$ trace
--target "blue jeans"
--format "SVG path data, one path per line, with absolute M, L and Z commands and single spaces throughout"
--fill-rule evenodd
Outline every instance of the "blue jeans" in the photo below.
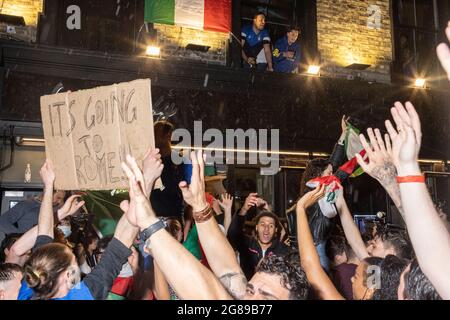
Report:
M 331 269 L 331 265 L 330 261 L 327 256 L 325 250 L 327 241 L 325 240 L 320 242 L 315 245 L 317 252 L 319 256 L 321 265 L 326 272 L 329 273 L 330 273 Z

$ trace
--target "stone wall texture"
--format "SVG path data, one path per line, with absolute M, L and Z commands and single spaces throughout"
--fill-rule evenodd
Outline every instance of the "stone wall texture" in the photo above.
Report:
M 325 67 L 325 69 L 345 67 L 355 63 L 371 65 L 365 72 L 377 73 L 381 76 L 389 75 L 393 52 L 392 49 L 391 9 L 389 0 L 317 0 L 317 13 L 318 47 L 321 58 L 321 62 Z

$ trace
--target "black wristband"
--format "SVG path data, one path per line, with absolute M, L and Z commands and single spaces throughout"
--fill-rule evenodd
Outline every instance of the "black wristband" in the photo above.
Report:
M 146 241 L 155 233 L 160 230 L 165 228 L 167 225 L 166 221 L 163 219 L 159 218 L 159 221 L 151 225 L 140 233 L 140 237 L 141 241 L 145 242 Z

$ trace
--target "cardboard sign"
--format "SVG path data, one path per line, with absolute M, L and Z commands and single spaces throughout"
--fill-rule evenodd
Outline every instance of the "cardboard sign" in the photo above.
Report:
M 151 81 L 146 79 L 86 90 L 43 96 L 41 98 L 41 110 L 46 146 L 46 156 L 52 160 L 56 176 L 55 188 L 61 190 L 99 190 L 128 189 L 127 179 L 121 168 L 121 162 L 125 160 L 126 153 L 134 156 L 140 165 L 147 150 L 155 145 L 154 138 L 151 95 Z

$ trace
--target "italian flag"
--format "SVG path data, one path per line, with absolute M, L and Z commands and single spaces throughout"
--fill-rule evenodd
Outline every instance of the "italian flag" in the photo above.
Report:
M 174 25 L 190 28 L 227 33 L 231 31 L 231 0 L 145 0 L 145 9 L 144 20 L 147 22 Z

